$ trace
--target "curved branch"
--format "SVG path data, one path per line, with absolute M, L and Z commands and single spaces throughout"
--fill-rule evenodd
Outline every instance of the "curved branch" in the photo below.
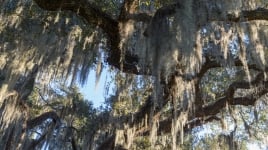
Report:
M 211 104 L 204 106 L 203 107 L 196 110 L 192 117 L 191 116 L 189 117 L 190 121 L 184 126 L 184 130 L 185 132 L 189 131 L 195 127 L 200 126 L 204 124 L 215 120 L 217 121 L 221 120 L 215 116 L 225 107 L 227 103 L 230 105 L 236 105 L 253 106 L 260 97 L 268 93 L 268 81 L 263 81 L 264 79 L 263 73 L 259 73 L 256 77 L 254 81 L 250 82 L 235 82 L 229 86 L 228 90 L 225 97 L 219 99 Z M 159 123 L 158 132 L 159 134 L 166 133 L 170 133 L 172 124 L 172 118 L 168 118 L 168 119 L 160 121 Z M 254 88 L 259 88 L 260 90 L 256 93 L 254 95 L 248 96 L 238 97 L 234 97 L 234 94 L 235 90 L 240 89 L 252 89 Z M 150 127 L 146 128 L 142 128 L 137 131 L 138 136 L 139 135 L 149 135 L 150 129 L 149 130 Z
M 38 5 L 40 7 L 45 10 L 53 11 L 62 10 L 67 10 L 71 11 L 84 18 L 88 23 L 93 25 L 98 26 L 103 29 L 105 33 L 107 33 L 110 38 L 119 38 L 114 34 L 118 34 L 118 22 L 115 20 L 110 17 L 112 16 L 110 16 L 88 2 L 84 0 L 34 0 Z
M 110 65 L 114 66 L 120 70 L 127 73 L 142 74 L 148 74 L 148 72 L 142 72 L 138 70 L 137 66 L 136 66 L 139 60 L 138 56 L 136 56 L 127 52 L 124 55 L 125 61 L 121 62 L 122 55 L 123 55 L 119 47 L 120 40 L 119 22 L 129 20 L 127 19 L 132 19 L 136 21 L 145 21 L 150 20 L 153 24 L 154 20 L 158 20 L 174 14 L 177 9 L 182 9 L 183 7 L 181 3 L 177 3 L 168 5 L 157 10 L 153 18 L 145 14 L 135 14 L 135 10 L 137 6 L 137 0 L 125 0 L 118 20 L 113 20 L 110 16 L 88 2 L 84 0 L 34 0 L 42 9 L 54 11 L 57 10 L 69 10 L 76 13 L 80 16 L 84 18 L 88 23 L 102 28 L 104 32 L 108 35 L 111 47 L 111 50 L 107 59 L 107 61 Z M 204 15 L 208 19 L 205 19 L 207 24 L 207 21 L 239 21 L 262 20 L 268 20 L 268 10 L 263 8 L 255 9 L 257 10 L 242 11 L 237 14 L 239 15 L 229 14 L 228 13 L 222 14 L 220 13 L 218 14 L 214 12 L 207 7 L 205 3 L 210 3 L 205 1 L 203 2 L 194 2 L 193 9 L 199 9 L 196 5 L 205 8 L 200 8 L 212 12 L 205 12 L 213 14 L 214 15 Z M 148 35 L 150 26 L 143 34 Z M 202 21 L 202 16 L 196 18 Z
M 67 10 L 71 11 L 84 18 L 89 24 L 93 25 L 98 26 L 107 34 L 110 47 L 109 55 L 108 56 L 107 61 L 110 65 L 115 67 L 124 72 L 128 73 L 141 74 L 136 65 L 138 61 L 138 57 L 129 53 L 130 52 L 126 52 L 124 57 L 126 61 L 122 62 L 121 59 L 123 54 L 119 47 L 120 39 L 119 27 L 119 23 L 118 21 L 111 18 L 110 16 L 88 2 L 84 0 L 34 0 L 38 5 L 40 7 L 43 9 L 51 11 L 62 10 Z
M 207 71 L 213 68 L 223 67 L 223 64 L 220 64 L 218 61 L 210 59 L 210 58 L 209 54 L 205 54 L 206 62 L 203 64 L 201 69 L 197 75 L 198 78 L 202 78 Z M 247 65 L 248 69 L 250 69 L 258 71 L 268 71 L 268 67 L 264 68 L 265 69 L 258 68 L 256 64 L 249 64 Z M 242 61 L 239 59 L 235 59 L 234 62 L 234 66 L 238 67 L 242 67 L 243 65 Z
M 53 122 L 58 125 L 59 123 L 60 125 L 60 118 L 57 114 L 56 112 L 50 111 L 52 112 L 48 112 L 44 113 L 37 117 L 33 119 L 27 121 L 27 129 L 31 129 L 37 126 L 42 124 L 42 123 L 48 119 L 52 119 Z
M 226 96 L 221 98 L 214 102 L 197 110 L 196 109 L 196 113 L 195 117 L 202 117 L 207 116 L 214 115 L 220 112 L 221 109 L 225 107 L 227 103 L 231 105 L 243 105 L 245 106 L 254 105 L 255 103 L 260 97 L 268 92 L 268 81 L 262 81 L 264 80 L 264 76 L 263 73 L 261 73 L 257 75 L 254 81 L 250 82 L 235 82 L 230 85 L 226 93 Z M 249 97 L 250 96 L 238 97 L 234 97 L 234 94 L 237 89 L 252 89 L 254 88 L 260 88 L 260 91 Z
M 203 110 L 198 110 L 196 111 L 194 119 L 193 119 L 186 124 L 184 126 L 184 132 L 190 131 L 195 127 L 200 126 L 209 122 L 214 121 L 220 121 L 220 118 L 216 117 L 215 115 L 219 113 L 221 109 L 225 107 L 227 103 L 231 105 L 236 105 L 253 106 L 258 99 L 265 94 L 268 93 L 268 82 L 266 82 L 265 85 L 265 89 L 264 89 L 255 96 L 249 97 L 240 97 L 234 98 L 231 100 L 229 100 L 225 97 L 220 99 L 212 104 L 203 108 Z M 172 125 L 172 120 L 173 119 L 169 118 L 168 119 L 160 121 L 159 123 L 158 132 L 160 134 L 166 133 L 170 133 Z M 140 135 L 149 135 L 150 129 L 146 128 L 148 129 L 142 129 L 137 132 Z M 202 113 L 199 112 L 201 111 Z M 205 118 L 207 119 L 202 119 Z
M 197 99 L 201 99 L 201 91 L 199 86 L 202 79 L 205 74 L 211 69 L 216 68 L 223 67 L 223 65 L 217 61 L 216 60 L 212 60 L 210 54 L 206 53 L 204 53 L 205 57 L 205 62 L 202 66 L 198 74 L 194 77 L 196 81 L 195 86 L 196 94 Z M 268 67 L 264 68 L 264 69 L 256 67 L 258 66 L 254 64 L 249 64 L 247 65 L 248 69 L 250 69 L 261 72 L 266 71 L 268 71 Z M 243 67 L 243 64 L 241 60 L 240 59 L 236 59 L 235 58 L 233 67 Z M 203 104 L 203 101 L 199 100 L 196 100 L 195 103 L 195 108 L 201 108 Z

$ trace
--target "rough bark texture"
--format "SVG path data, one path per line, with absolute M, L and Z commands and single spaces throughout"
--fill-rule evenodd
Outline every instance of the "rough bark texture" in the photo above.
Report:
M 1 122 L 0 123 L 1 134 L 0 139 L 0 145 L 2 149 L 9 150 L 18 149 L 22 149 L 22 145 L 23 145 L 25 141 L 24 137 L 25 137 L 26 126 L 25 121 L 27 120 L 28 116 L 26 111 L 25 110 L 26 108 L 17 101 L 17 95 L 13 95 L 6 99 L 2 105 L 0 109 Z

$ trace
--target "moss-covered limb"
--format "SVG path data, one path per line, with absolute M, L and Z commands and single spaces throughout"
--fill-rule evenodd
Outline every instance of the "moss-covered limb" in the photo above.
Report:
M 222 98 L 210 105 L 203 108 L 203 110 L 200 110 L 196 112 L 196 118 L 192 119 L 192 121 L 188 121 L 188 123 L 184 125 L 184 132 L 190 131 L 195 127 L 200 126 L 213 121 L 220 121 L 220 118 L 216 117 L 216 113 L 217 114 L 225 107 L 226 107 L 227 102 L 230 105 L 236 105 L 253 106 L 258 99 L 260 97 L 268 93 L 268 90 L 264 90 L 260 92 L 259 93 L 257 97 L 258 98 L 246 97 L 241 97 L 233 98 L 233 100 L 229 102 L 226 98 Z M 172 126 L 172 118 L 168 118 L 168 119 L 160 121 L 159 123 L 158 132 L 159 134 L 170 133 Z M 148 136 L 150 132 L 150 129 L 148 128 L 141 128 L 140 130 L 136 132 L 139 135 Z
M 185 124 L 184 128 L 184 132 L 186 132 L 190 131 L 194 128 L 210 122 L 215 121 L 220 121 L 221 119 L 215 116 L 210 116 L 204 119 L 202 118 L 198 118 Z M 172 118 L 169 118 L 165 120 L 159 122 L 158 127 L 158 132 L 157 130 L 158 135 L 162 135 L 166 133 L 170 133 L 172 126 Z M 148 128 L 143 127 L 145 128 L 139 128 L 136 132 L 136 136 L 149 136 L 151 131 L 151 129 L 147 127 Z M 114 143 L 114 136 L 116 135 L 114 135 L 104 140 L 106 141 L 102 143 L 99 150 L 101 150 L 107 146 L 108 144 L 113 143 Z
M 153 17 L 148 16 L 145 14 L 135 14 L 135 7 L 137 7 L 137 0 L 125 0 L 118 20 L 115 20 L 105 13 L 98 8 L 89 3 L 82 0 L 77 1 L 73 0 L 56 0 L 58 1 L 34 0 L 41 8 L 48 10 L 70 10 L 82 17 L 86 19 L 89 24 L 101 27 L 108 36 L 110 43 L 111 48 L 108 56 L 107 61 L 110 65 L 115 67 L 122 71 L 127 73 L 142 74 L 150 74 L 152 73 L 145 68 L 138 69 L 137 63 L 139 62 L 139 56 L 134 55 L 128 52 L 122 53 L 122 50 L 119 45 L 121 40 L 120 33 L 119 25 L 120 21 L 125 21 L 132 18 L 135 21 L 144 21 L 155 22 L 152 20 L 160 20 L 169 16 L 175 14 L 178 9 L 183 9 L 183 4 L 179 3 L 171 4 L 163 7 L 157 10 Z M 267 20 L 268 9 L 259 9 L 244 11 L 236 12 L 235 14 L 229 13 L 216 13 L 222 11 L 220 10 L 217 11 L 213 9 L 220 9 L 220 7 L 212 9 L 208 8 L 208 4 L 213 3 L 209 1 L 203 1 L 201 2 L 194 2 L 192 7 L 199 14 L 206 14 L 202 16 L 198 16 L 196 21 L 201 27 L 200 23 L 206 24 L 207 22 L 216 21 L 232 21 L 230 22 L 257 20 Z M 148 36 L 149 35 L 150 25 L 144 34 Z M 124 61 L 120 60 L 124 57 Z
M 227 104 L 232 105 L 242 105 L 247 106 L 251 105 L 253 106 L 258 99 L 262 96 L 268 92 L 267 88 L 268 86 L 268 81 L 264 81 L 264 75 L 262 72 L 257 75 L 253 81 L 235 82 L 232 83 L 228 88 L 225 94 L 225 96 L 218 99 L 214 102 L 208 105 L 206 105 L 202 107 L 195 107 L 197 108 L 194 115 L 191 119 L 197 118 L 201 117 L 202 118 L 215 115 L 221 111 Z M 254 89 L 258 88 L 258 92 L 253 95 L 253 94 L 250 96 L 234 97 L 235 91 L 238 89 Z M 202 98 L 198 96 L 196 100 L 200 100 Z
M 200 82 L 206 73 L 210 70 L 214 68 L 222 68 L 223 66 L 224 65 L 215 60 L 212 60 L 209 55 L 210 54 L 204 54 L 206 59 L 205 63 L 202 66 L 200 70 L 194 78 L 196 81 L 195 87 L 196 91 L 196 95 L 197 99 L 195 103 L 196 108 L 198 108 L 202 106 L 203 102 L 201 101 L 202 99 L 201 97 Z M 260 68 L 255 64 L 247 64 L 248 69 L 254 70 L 260 72 L 264 71 L 268 71 L 268 67 L 264 68 Z M 242 67 L 244 66 L 241 60 L 239 59 L 235 59 L 234 62 L 234 67 Z
M 263 2 L 252 2 L 252 4 L 246 4 L 240 3 L 236 1 L 225 1 L 221 3 L 216 3 L 218 2 L 207 0 L 203 0 L 205 1 L 195 1 L 193 6 L 197 13 L 199 26 L 200 25 L 201 26 L 209 22 L 219 21 L 230 22 L 244 22 L 256 20 L 268 20 L 268 9 L 264 8 L 256 8 L 256 6 L 260 6 L 267 7 L 265 6 L 264 6 Z
M 82 0 L 34 0 L 38 5 L 40 7 L 45 10 L 55 11 L 60 10 L 69 10 L 77 14 L 85 19 L 89 24 L 101 27 L 109 36 L 111 38 L 116 38 L 114 35 L 118 27 L 118 22 L 110 17 L 110 16 L 102 11 L 98 8 L 86 1 Z
M 220 112 L 220 110 L 226 106 L 227 104 L 232 105 L 242 105 L 247 106 L 251 105 L 253 106 L 258 99 L 262 96 L 268 92 L 267 87 L 268 89 L 268 81 L 264 81 L 263 73 L 259 73 L 253 81 L 249 82 L 235 82 L 230 85 L 225 94 L 225 97 L 220 98 L 211 104 L 208 105 L 198 110 L 196 110 L 196 117 L 200 117 L 212 115 L 215 115 Z M 238 89 L 254 89 L 258 88 L 258 92 L 254 94 L 251 94 L 251 96 L 234 97 L 235 91 Z
M 214 68 L 223 68 L 224 64 L 222 64 L 215 59 L 211 58 L 212 56 L 211 57 L 208 53 L 204 53 L 205 58 L 205 62 L 202 66 L 200 70 L 194 78 L 196 81 L 196 96 L 198 100 L 196 102 L 196 108 L 199 108 L 199 106 L 202 106 L 202 102 L 200 100 L 202 99 L 200 93 L 201 95 L 200 86 L 200 82 L 205 75 L 208 71 Z M 266 72 L 268 71 L 268 67 L 262 68 L 259 67 L 255 64 L 247 64 L 248 69 L 253 70 L 259 72 Z M 237 58 L 233 60 L 233 67 L 244 67 L 244 65 L 242 61 L 238 58 Z
M 26 124 L 26 120 L 28 116 L 27 111 L 27 109 L 23 108 L 18 101 L 18 96 L 16 93 L 15 95 L 11 95 L 5 98 L 4 102 L 1 104 L 0 113 L 0 145 L 1 149 L 21 149 L 25 141 L 24 137 L 26 133 L 25 134 Z
M 221 21 L 238 22 L 244 22 L 258 20 L 268 20 L 268 9 L 262 8 L 258 8 L 258 9 L 247 11 L 242 11 L 234 13 L 227 13 L 227 14 L 223 16 L 217 15 L 207 19 L 209 20 L 207 21 Z
M 210 116 L 204 119 L 202 118 L 197 118 L 194 120 L 190 121 L 186 124 L 185 124 L 184 128 L 184 132 L 186 132 L 190 131 L 194 128 L 213 121 L 220 121 L 221 119 L 216 116 Z M 159 135 L 163 134 L 170 133 L 172 126 L 172 118 L 169 118 L 165 120 L 159 122 L 158 133 Z M 148 136 L 150 133 L 150 129 L 146 128 L 139 130 L 137 135 Z
M 138 61 L 138 57 L 127 52 L 125 54 L 125 61 L 122 62 L 120 59 L 122 58 L 122 52 L 120 48 L 119 49 L 120 37 L 119 28 L 118 24 L 119 24 L 117 20 L 112 19 L 109 15 L 105 13 L 98 8 L 91 4 L 82 0 L 60 0 L 54 1 L 48 0 L 50 1 L 44 0 L 35 0 L 35 1 L 42 9 L 47 10 L 53 11 L 60 10 L 69 10 L 77 14 L 82 17 L 86 20 L 88 24 L 95 26 L 99 26 L 104 32 L 108 36 L 108 40 L 111 48 L 107 59 L 108 64 L 128 73 L 142 74 L 142 73 L 138 71 L 138 69 L 136 65 Z M 123 63 L 123 69 L 121 66 Z
M 268 20 L 268 9 L 262 8 L 256 8 L 258 9 L 247 11 L 242 11 L 238 14 L 240 15 L 231 14 L 227 14 L 227 19 L 230 21 L 237 22 L 241 22 L 257 20 Z
M 250 82 L 235 82 L 230 85 L 226 93 L 225 97 L 220 98 L 214 102 L 208 105 L 206 105 L 201 108 L 196 109 L 194 114 L 190 115 L 189 114 L 189 119 L 188 123 L 184 125 L 184 129 L 185 131 L 189 131 L 193 128 L 207 123 L 213 121 L 217 121 L 221 120 L 215 116 L 222 110 L 222 109 L 226 107 L 227 104 L 232 105 L 234 105 L 253 106 L 259 98 L 267 93 L 268 93 L 268 81 L 263 81 L 263 73 L 261 73 L 256 76 L 255 80 L 254 80 Z M 150 111 L 153 107 L 153 103 L 149 98 L 147 102 L 133 117 L 133 122 L 130 123 L 130 127 L 137 125 L 143 121 L 146 115 L 148 116 L 153 114 L 149 114 L 151 113 L 155 113 L 152 115 L 156 118 L 159 111 Z M 158 132 L 159 134 L 164 133 L 170 133 L 172 124 L 172 118 L 168 118 L 165 120 L 163 120 L 159 122 Z M 252 89 L 255 88 L 259 88 L 258 92 L 253 95 L 250 96 L 234 97 L 234 92 L 238 89 Z M 150 126 L 146 127 L 141 127 L 135 132 L 138 136 L 142 135 L 146 136 L 149 135 L 150 131 Z
M 228 12 L 224 14 L 222 13 L 213 12 L 213 11 L 207 8 L 205 8 L 206 4 L 198 4 L 203 2 L 201 2 L 195 3 L 194 1 L 193 8 L 194 9 L 195 9 L 197 4 L 201 7 L 203 6 L 205 7 L 201 9 L 203 10 L 199 10 L 200 8 L 194 10 L 196 13 L 205 14 L 207 14 L 202 16 L 197 15 L 196 19 L 197 26 L 201 27 L 203 25 L 208 23 L 209 22 L 217 21 L 236 22 L 241 22 L 257 20 L 268 20 L 268 9 L 260 8 L 255 9 L 246 11 L 242 10 L 239 12 L 232 13 L 234 12 Z M 120 61 L 118 60 L 120 58 L 121 54 L 116 52 L 117 53 L 111 53 L 112 55 L 117 57 L 113 58 L 109 57 L 110 58 L 108 62 L 112 62 L 110 64 L 115 66 L 123 71 L 130 73 L 139 74 L 146 74 L 150 76 L 151 72 L 145 71 L 144 72 L 142 68 L 139 72 L 136 68 L 134 64 L 139 61 L 139 60 L 138 56 L 128 55 L 126 55 L 124 67 L 124 69 L 120 68 Z M 152 24 L 153 23 L 157 24 L 157 20 L 161 20 L 161 19 L 174 15 L 178 9 L 183 9 L 183 5 L 180 3 L 176 3 L 161 8 L 157 10 L 153 17 L 150 19 Z M 204 72 L 205 73 L 207 69 L 220 66 L 220 64 L 213 64 L 215 63 L 213 60 L 212 62 L 206 63 L 204 67 L 201 69 L 204 69 L 200 71 L 199 76 L 202 76 Z M 147 29 L 145 30 L 144 35 L 148 37 L 150 37 L 150 31 L 152 27 L 149 25 Z M 259 68 L 255 65 L 253 64 L 248 66 L 250 69 L 261 70 L 261 68 Z M 240 60 L 236 60 L 235 63 L 236 66 L 242 66 L 243 64 Z M 204 1 L 204 3 L 210 3 L 205 1 Z M 204 12 L 201 13 L 200 11 L 204 11 Z M 134 16 L 132 17 L 136 17 L 138 16 Z M 150 17 L 146 18 L 149 19 Z M 222 12 L 224 12 L 223 9 Z M 217 10 L 220 11 L 222 10 Z M 212 12 L 207 12 L 210 11 Z
M 193 8 L 196 13 L 197 17 L 197 22 L 199 26 L 201 26 L 209 22 L 216 21 L 240 22 L 252 21 L 257 20 L 268 20 L 268 9 L 264 8 L 258 8 L 251 10 L 241 10 L 239 11 L 235 10 L 231 10 L 228 12 L 222 9 L 227 9 L 229 8 L 221 7 L 215 7 L 212 5 L 215 5 L 213 1 L 197 1 L 193 2 Z M 179 9 L 183 7 L 180 3 L 174 3 L 176 4 L 171 4 L 162 8 L 158 9 L 153 18 L 154 19 L 159 19 L 167 17 L 175 13 L 177 8 L 178 9 Z M 211 6 L 209 9 L 208 6 Z
M 50 112 L 48 112 L 44 113 L 37 117 L 33 119 L 27 121 L 27 129 L 31 129 L 41 124 L 46 120 L 48 119 L 52 119 L 55 124 L 56 122 L 56 125 L 59 125 L 60 123 L 60 118 L 57 114 L 56 112 L 52 111 Z
M 206 61 L 205 62 L 202 66 L 200 70 L 196 76 L 197 78 L 201 79 L 208 70 L 215 68 L 223 67 L 223 64 L 220 64 L 218 61 L 210 59 L 208 54 L 205 54 Z M 248 69 L 251 69 L 257 71 L 268 71 L 268 67 L 264 68 L 260 68 L 255 64 L 247 64 Z M 239 67 L 243 67 L 244 66 L 241 60 L 240 59 L 236 59 L 234 60 L 234 64 L 233 66 Z

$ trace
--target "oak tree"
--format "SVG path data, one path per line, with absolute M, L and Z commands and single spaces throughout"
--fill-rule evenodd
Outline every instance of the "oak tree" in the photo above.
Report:
M 263 0 L 170 0 L 166 1 L 158 0 L 151 1 L 145 0 L 98 0 L 94 1 L 88 0 L 4 0 L 0 5 L 1 10 L 0 21 L 0 105 L 0 147 L 4 149 L 21 149 L 38 148 L 39 144 L 56 131 L 61 131 L 55 139 L 59 143 L 70 142 L 69 149 L 137 149 L 139 139 L 148 147 L 162 149 L 166 147 L 176 149 L 183 143 L 185 134 L 190 133 L 197 127 L 212 122 L 219 122 L 226 130 L 226 121 L 233 121 L 234 127 L 228 135 L 224 135 L 223 139 L 228 143 L 230 149 L 238 149 L 239 144 L 234 141 L 238 122 L 243 123 L 246 132 L 251 136 L 255 124 L 262 119 L 262 123 L 267 121 L 267 116 L 260 111 L 267 108 L 267 100 L 266 96 L 268 83 L 266 75 L 267 70 L 267 24 L 268 16 L 267 1 Z M 34 94 L 35 87 L 41 87 L 41 94 L 49 95 L 48 91 L 54 87 L 49 86 L 56 79 L 63 83 L 72 85 L 79 81 L 83 85 L 86 81 L 90 70 L 95 69 L 99 77 L 104 63 L 119 73 L 115 77 L 118 86 L 115 95 L 110 97 L 111 109 L 108 114 L 103 113 L 83 114 L 93 115 L 95 120 L 102 123 L 94 128 L 90 131 L 86 130 L 84 135 L 75 135 L 75 129 L 67 125 L 68 129 L 62 129 L 62 120 L 67 120 L 76 115 L 77 111 L 74 107 L 90 106 L 77 97 L 77 91 L 69 92 L 77 102 L 70 101 L 71 107 L 60 108 L 62 102 L 54 104 L 59 108 L 43 111 L 39 116 L 31 115 L 34 106 L 29 103 L 30 94 Z M 37 138 L 29 138 L 34 128 L 50 124 L 48 128 Z M 251 117 L 244 114 L 249 107 Z M 50 100 L 49 105 L 53 102 L 48 95 L 43 100 Z

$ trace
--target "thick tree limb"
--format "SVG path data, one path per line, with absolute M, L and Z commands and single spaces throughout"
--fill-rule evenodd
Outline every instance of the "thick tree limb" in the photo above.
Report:
M 219 99 L 211 104 L 205 106 L 196 110 L 192 117 L 190 115 L 190 121 L 185 125 L 184 130 L 187 131 L 191 130 L 193 128 L 214 120 L 220 120 L 214 117 L 228 104 L 233 105 L 253 106 L 260 97 L 268 93 L 268 81 L 264 81 L 264 73 L 262 72 L 257 75 L 253 81 L 249 82 L 235 82 L 230 85 L 226 93 L 225 97 Z M 159 134 L 164 133 L 170 133 L 171 129 L 172 120 L 170 117 L 169 119 L 161 121 L 159 124 L 159 128 L 158 130 Z M 234 94 L 237 89 L 253 89 L 256 87 L 258 92 L 251 95 L 240 97 L 234 97 Z M 256 65 L 252 65 L 252 69 L 260 70 L 254 66 Z M 210 65 L 214 67 L 216 66 L 212 65 Z M 208 119 L 203 119 L 203 118 L 207 118 Z
M 201 26 L 209 22 L 219 21 L 232 22 L 244 22 L 258 20 L 268 20 L 268 9 L 264 8 L 258 8 L 251 10 L 239 10 L 241 11 L 234 10 L 230 10 L 226 12 L 226 8 L 227 10 L 228 8 L 224 7 L 225 3 L 229 3 L 229 2 L 229 1 L 223 2 L 223 4 L 218 5 L 215 1 L 204 0 L 202 1 L 194 1 L 193 5 L 194 11 L 195 9 L 197 14 L 198 24 Z M 233 2 L 231 0 L 230 3 L 231 3 Z M 227 4 L 227 7 L 228 7 L 229 4 Z
M 204 76 L 205 73 L 207 73 L 207 71 L 213 68 L 216 68 L 223 67 L 223 64 L 220 64 L 218 61 L 210 59 L 209 56 L 210 58 L 209 54 L 204 54 L 206 59 L 206 62 L 202 65 L 201 69 L 197 75 L 196 77 L 200 79 Z M 256 64 L 247 64 L 248 69 L 250 69 L 258 71 L 268 71 L 268 67 L 264 68 L 265 69 L 259 68 L 258 68 Z M 239 59 L 235 59 L 234 62 L 234 67 L 242 67 L 243 65 L 242 61 Z
M 185 124 L 184 128 L 184 132 L 188 132 L 190 131 L 194 128 L 200 126 L 209 122 L 216 121 L 220 121 L 220 118 L 219 118 L 215 116 L 210 116 L 205 119 L 201 118 L 197 118 L 193 120 L 188 122 L 189 123 Z M 172 119 L 170 118 L 167 119 L 160 122 L 159 123 L 158 131 L 158 135 L 169 133 L 171 132 Z M 138 134 L 136 135 L 140 135 L 147 136 L 150 134 L 150 129 L 143 129 L 143 131 L 139 131 L 137 132 Z
M 249 82 L 235 82 L 230 85 L 225 95 L 225 97 L 221 98 L 214 102 L 197 110 L 196 109 L 196 113 L 195 117 L 202 117 L 207 116 L 214 115 L 220 112 L 221 109 L 225 107 L 227 103 L 231 105 L 243 105 L 247 106 L 252 105 L 256 102 L 259 97 L 267 93 L 268 91 L 266 88 L 268 87 L 268 81 L 263 82 L 264 78 L 264 74 L 263 73 L 259 73 L 253 81 Z M 257 87 L 261 88 L 259 92 L 253 97 L 247 97 L 249 96 L 243 97 L 234 97 L 235 91 L 238 89 L 251 89 L 255 88 Z
M 212 104 L 204 107 L 203 110 L 197 110 L 195 114 L 195 117 L 184 126 L 184 132 L 190 131 L 195 127 L 200 126 L 209 122 L 214 121 L 220 121 L 220 118 L 216 117 L 215 115 L 219 113 L 226 105 L 227 103 L 230 105 L 236 105 L 253 106 L 258 99 L 265 94 L 268 93 L 268 82 L 265 83 L 265 88 L 256 95 L 251 97 L 246 97 L 248 96 L 242 97 L 237 97 L 230 100 L 229 100 L 225 97 L 218 100 Z M 159 135 L 169 133 L 171 132 L 172 122 L 172 118 L 168 118 L 168 119 L 160 121 L 159 123 L 158 132 Z M 145 136 L 149 135 L 151 129 L 147 128 L 145 129 L 141 129 L 137 131 L 138 135 L 145 135 Z M 207 119 L 202 119 L 205 118 Z
M 227 14 L 227 17 L 229 21 L 237 22 L 241 22 L 257 20 L 268 20 L 268 9 L 262 8 L 256 8 L 258 9 L 247 11 L 242 11 L 238 14 L 240 15 L 232 14 Z
M 31 120 L 27 121 L 27 129 L 31 129 L 41 124 L 48 119 L 52 119 L 53 122 L 57 125 L 61 124 L 60 123 L 60 119 L 59 117 L 55 112 L 51 111 L 52 112 L 48 112 L 44 113 L 37 117 Z
M 45 10 L 54 11 L 64 10 L 68 10 L 73 12 L 82 17 L 90 24 L 93 25 L 98 26 L 104 30 L 104 32 L 108 34 L 109 38 L 113 38 L 114 39 L 119 38 L 117 34 L 118 34 L 118 22 L 110 17 L 109 15 L 105 13 L 95 6 L 84 0 L 34 0 L 38 5 L 40 7 Z
M 108 41 L 110 42 L 110 49 L 107 60 L 108 64 L 117 68 L 122 71 L 127 73 L 142 74 L 138 69 L 136 65 L 138 61 L 138 57 L 135 55 L 130 54 L 127 50 L 124 54 L 125 61 L 122 62 L 121 59 L 123 54 L 120 48 L 119 49 L 120 37 L 119 28 L 118 24 L 119 24 L 118 20 L 113 20 L 110 16 L 88 2 L 84 0 L 34 0 L 39 6 L 40 7 L 46 10 L 52 11 L 63 10 L 67 10 L 71 11 L 84 18 L 87 22 L 88 23 L 95 26 L 98 26 L 106 33 L 108 37 Z
M 214 120 L 220 120 L 214 117 L 228 104 L 231 105 L 234 105 L 253 106 L 260 97 L 268 93 L 268 81 L 263 81 L 263 73 L 260 73 L 255 79 L 254 81 L 250 82 L 236 82 L 230 85 L 226 93 L 226 96 L 217 100 L 211 104 L 204 106 L 204 107 L 197 110 L 195 112 L 191 118 L 192 121 L 190 121 L 185 125 L 184 130 L 187 131 L 192 129 L 193 128 Z M 240 89 L 252 89 L 254 88 L 259 88 L 259 91 L 253 95 L 240 97 L 234 97 L 234 94 L 235 90 Z M 170 117 L 169 119 L 161 121 L 160 120 L 158 132 L 161 133 L 169 133 L 171 130 L 172 119 Z M 206 119 L 201 119 L 203 118 L 208 118 Z
M 196 82 L 195 91 L 196 89 L 196 97 L 200 99 L 201 99 L 200 86 L 199 88 L 200 82 L 203 77 L 210 69 L 223 67 L 223 64 L 220 64 L 218 61 L 214 60 L 211 59 L 209 54 L 204 54 L 206 59 L 205 63 L 202 66 L 198 74 L 192 78 L 195 78 Z M 268 67 L 264 68 L 258 68 L 256 64 L 247 64 L 248 69 L 250 69 L 261 72 L 265 71 L 264 72 L 268 71 Z M 234 66 L 232 67 L 242 67 L 244 66 L 241 60 L 237 58 L 237 59 L 234 60 Z M 200 100 L 197 100 L 195 103 L 195 107 L 198 108 L 202 106 L 203 104 L 204 103 Z
M 183 8 L 182 3 L 177 3 L 168 5 L 157 10 L 153 18 L 146 14 L 135 14 L 135 10 L 137 6 L 137 0 L 125 0 L 118 20 L 113 20 L 110 16 L 88 2 L 81 0 L 34 0 L 41 8 L 52 11 L 59 10 L 68 10 L 72 11 L 76 13 L 80 16 L 86 19 L 89 24 L 101 27 L 108 36 L 110 41 L 111 46 L 111 50 L 107 59 L 107 61 L 110 65 L 114 66 L 124 72 L 138 74 L 148 74 L 148 72 L 141 72 L 136 66 L 139 61 L 138 56 L 133 55 L 128 52 L 124 53 L 124 63 L 119 59 L 122 58 L 122 52 L 119 47 L 120 40 L 119 27 L 118 28 L 119 21 L 125 21 L 131 19 L 138 21 L 156 20 L 167 17 L 176 13 L 176 10 Z M 225 15 L 212 12 L 206 12 L 208 13 L 212 13 L 215 15 L 205 15 L 207 21 L 231 21 L 236 22 L 240 21 L 263 20 L 268 20 L 268 10 L 263 8 L 258 8 L 260 9 L 246 11 L 242 11 L 235 14 L 227 13 Z M 201 2 L 196 2 L 193 8 L 203 7 L 207 6 Z M 205 19 L 200 17 L 196 19 Z M 145 32 L 145 36 L 149 33 Z M 209 3 L 204 1 L 203 3 Z M 144 68 L 140 70 L 145 70 Z
M 262 96 L 268 92 L 268 81 L 264 81 L 264 76 L 263 71 L 257 75 L 253 81 L 249 82 L 243 81 L 245 82 L 235 82 L 230 85 L 226 93 L 225 92 L 225 97 L 221 98 L 210 104 L 197 109 L 193 115 L 189 116 L 190 121 L 184 127 L 185 131 L 188 131 L 197 126 L 201 126 L 201 125 L 214 120 L 218 120 L 216 116 L 227 104 L 232 105 L 239 105 L 250 106 L 254 105 L 257 100 Z M 129 123 L 130 127 L 137 125 L 143 121 L 144 121 L 145 115 L 149 116 L 153 115 L 154 117 L 158 117 L 158 112 L 162 109 L 152 111 L 153 105 L 153 101 L 149 98 L 144 106 L 137 113 L 132 116 L 129 116 L 122 120 Z M 257 94 L 250 96 L 238 97 L 234 97 L 234 94 L 237 89 L 252 89 L 255 88 L 261 88 Z M 160 121 L 158 131 L 159 134 L 164 133 L 170 133 L 172 120 L 170 117 L 166 120 Z M 150 130 L 150 126 L 147 128 L 141 128 L 137 131 L 136 135 L 148 135 Z M 166 104 L 169 100 L 165 100 Z M 212 65 L 211 65 L 212 68 L 216 66 Z M 252 67 L 255 68 L 254 64 Z M 171 88 L 171 85 L 168 87 Z M 201 97 L 196 97 L 199 98 Z

